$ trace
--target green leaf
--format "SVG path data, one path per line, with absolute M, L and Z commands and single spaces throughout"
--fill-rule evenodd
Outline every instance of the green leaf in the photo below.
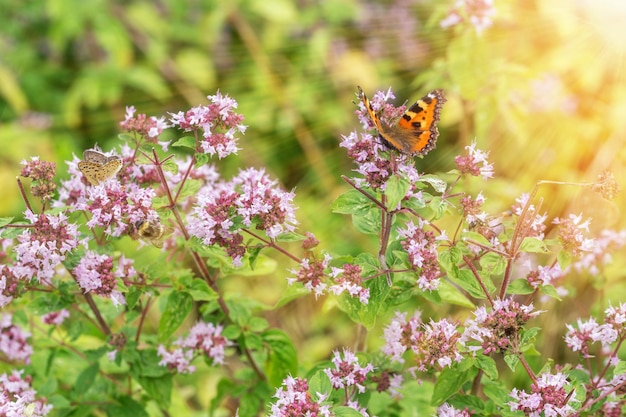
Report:
M 556 289 L 556 288 L 551 285 L 545 285 L 541 287 L 541 292 L 546 295 L 550 297 L 560 301 L 562 300 Z
M 470 231 L 466 231 L 462 233 L 462 238 L 464 241 L 469 240 L 473 241 L 486 247 L 491 247 L 493 246 L 489 240 L 479 233 Z
M 482 355 L 483 354 L 478 354 L 475 359 L 476 359 L 476 364 L 480 369 L 484 371 L 485 374 L 489 379 L 494 380 L 498 379 L 498 372 L 496 363 L 494 359 L 488 356 Z
M 99 368 L 98 362 L 95 362 L 83 370 L 78 376 L 72 390 L 72 394 L 78 397 L 80 397 L 88 391 L 93 385 L 96 378 L 98 374 Z
M 195 196 L 203 185 L 203 181 L 197 179 L 193 179 L 187 178 L 180 193 L 179 197 L 179 201 L 184 199 L 186 197 Z
M 189 293 L 180 291 L 173 291 L 168 298 L 166 306 L 159 323 L 158 333 L 160 341 L 165 341 L 179 328 L 193 308 L 193 298 Z
M 614 369 L 613 373 L 616 375 L 620 375 L 626 373 L 626 362 L 620 359 Z
M 447 188 L 447 183 L 436 176 L 429 174 L 428 175 L 424 175 L 419 178 L 419 181 L 422 182 L 430 184 L 436 192 L 441 193 L 445 192 Z
M 567 268 L 571 263 L 573 258 L 571 253 L 564 250 L 562 250 L 558 252 L 557 257 L 558 263 L 562 271 L 565 271 Z
M 171 144 L 172 147 L 184 147 L 189 148 L 195 151 L 196 147 L 196 141 L 194 137 L 190 136 L 185 136 L 180 138 L 176 141 Z
M 313 376 L 308 379 L 309 383 L 309 392 L 316 393 L 327 394 L 331 392 L 332 386 L 331 382 L 326 373 L 320 370 L 316 372 Z
M 384 276 L 380 276 L 366 281 L 363 285 L 370 290 L 370 298 L 367 304 L 362 303 L 358 297 L 353 297 L 346 294 L 339 298 L 338 305 L 341 310 L 346 312 L 353 321 L 360 323 L 368 329 L 373 329 L 377 319 L 385 309 L 389 308 L 389 302 L 385 302 L 389 296 L 392 290 Z
M 251 331 L 255 332 L 259 332 L 264 330 L 269 327 L 269 324 L 267 320 L 263 318 L 259 317 L 252 317 L 248 323 L 248 329 Z
M 507 294 L 514 294 L 525 295 L 530 294 L 535 291 L 532 286 L 528 282 L 526 279 L 521 278 L 519 279 L 512 280 L 507 289 Z
M 354 225 L 356 230 L 362 233 L 367 234 L 378 234 L 381 229 L 381 219 L 380 210 L 376 209 L 372 209 L 364 215 L 352 214 L 352 221 Z
M 443 303 L 458 305 L 472 309 L 476 307 L 475 306 L 468 297 L 461 292 L 458 288 L 452 285 L 447 281 L 441 280 L 439 286 L 437 290 Z
M 148 417 L 149 415 L 141 404 L 137 402 L 129 396 L 122 396 L 117 398 L 117 404 L 108 404 L 104 406 L 107 416 L 114 417 Z
M 486 298 L 486 295 L 477 280 L 472 271 L 465 269 L 459 269 L 457 268 L 450 271 L 449 276 L 451 280 L 469 293 L 474 297 L 482 299 Z M 482 275 L 481 278 L 487 289 L 491 293 L 495 288 L 492 281 Z
M 386 183 L 385 194 L 387 199 L 386 206 L 390 211 L 398 209 L 398 205 L 406 195 L 410 187 L 410 183 L 404 178 L 398 175 L 394 174 L 388 179 Z
M 296 375 L 298 366 L 297 352 L 290 338 L 283 332 L 276 329 L 266 331 L 262 335 L 262 339 L 267 345 L 269 350 L 265 366 L 265 371 L 269 382 L 274 386 L 279 386 L 284 378 L 289 374 Z
M 171 393 L 173 386 L 172 376 L 169 373 L 160 377 L 146 377 L 136 376 L 136 378 L 139 383 L 153 400 L 163 409 L 169 409 L 171 401 Z
M 276 238 L 276 241 L 285 242 L 294 242 L 301 241 L 305 239 L 305 236 L 302 235 L 294 232 L 285 232 L 287 233 L 283 233 L 279 234 Z
M 333 407 L 333 415 L 337 417 L 362 417 L 362 414 L 358 411 L 353 408 L 345 406 L 341 406 L 337 407 Z
M 331 205 L 332 212 L 342 214 L 365 214 L 369 212 L 372 207 L 374 207 L 374 203 L 360 192 L 356 190 L 352 189 L 338 196 Z
M 481 257 L 479 263 L 483 272 L 485 272 L 493 276 L 499 276 L 503 274 L 506 268 L 507 263 L 504 257 L 498 254 L 492 252 L 488 252 Z
M 505 354 L 504 359 L 505 362 L 510 369 L 514 372 L 519 362 L 519 358 L 517 355 L 513 354 Z
M 13 221 L 14 217 L 0 217 L 0 227 L 6 226 L 6 225 L 11 223 Z
M 215 291 L 211 289 L 206 281 L 198 278 L 194 278 L 191 283 L 191 284 L 187 289 L 192 297 L 194 301 L 209 301 L 217 299 L 218 295 Z
M 520 246 L 519 251 L 523 252 L 540 253 L 548 253 L 549 251 L 546 245 L 542 240 L 532 237 L 525 237 Z
M 468 377 L 468 371 L 461 371 L 456 367 L 451 368 L 445 368 L 440 374 L 435 384 L 433 395 L 431 401 L 431 405 L 439 406 L 448 399 L 448 398 L 456 393 L 466 381 Z
M 459 248 L 454 245 L 447 250 L 440 253 L 438 258 L 441 265 L 446 271 L 450 271 L 456 267 L 462 260 L 462 254 Z

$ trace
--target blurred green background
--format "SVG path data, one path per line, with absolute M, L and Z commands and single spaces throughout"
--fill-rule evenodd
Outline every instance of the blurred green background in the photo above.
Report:
M 626 122 L 626 2 L 613 0 L 492 1 L 479 0 L 369 1 L 362 0 L 108 1 L 41 0 L 37 1 L 2 0 L 0 29 L 0 216 L 18 215 L 25 209 L 14 182 L 22 160 L 34 155 L 57 162 L 59 177 L 66 175 L 63 161 L 98 142 L 106 151 L 120 144 L 116 137 L 127 104 L 136 106 L 138 112 L 157 117 L 207 102 L 205 96 L 219 90 L 235 98 L 249 128 L 239 143 L 241 152 L 217 164 L 227 173 L 246 166 L 264 167 L 288 189 L 296 188 L 302 230 L 312 230 L 329 252 L 347 254 L 375 246 L 375 238 L 356 234 L 345 217 L 331 214 L 328 206 L 337 195 L 348 188 L 339 175 L 351 175 L 352 165 L 338 145 L 340 137 L 358 126 L 354 93 L 358 84 L 371 96 L 377 89 L 394 89 L 397 105 L 415 100 L 433 88 L 443 88 L 448 98 L 443 110 L 437 149 L 416 162 L 421 171 L 437 173 L 454 168 L 453 157 L 475 139 L 481 149 L 489 150 L 498 177 L 486 183 L 477 178 L 464 185 L 466 192 L 484 192 L 488 209 L 496 213 L 508 210 L 518 195 L 530 191 L 537 180 L 593 181 L 602 170 L 611 170 L 620 183 L 624 179 Z M 552 217 L 585 211 L 595 230 L 624 227 L 624 194 L 609 202 L 581 187 L 542 187 L 543 207 Z M 327 355 L 329 345 L 350 344 L 352 324 L 346 319 L 334 322 L 333 334 L 325 333 L 325 325 L 307 323 L 323 307 L 313 302 L 291 305 L 294 314 L 279 313 L 298 345 L 312 341 L 305 349 L 318 352 L 310 358 Z M 224 284 L 246 287 L 269 303 L 284 289 L 284 274 L 278 274 L 275 287 L 267 288 L 267 281 L 248 279 Z M 609 291 L 624 300 L 623 273 L 617 268 L 595 281 L 594 295 L 602 299 Z M 572 317 L 588 315 L 586 303 L 570 305 Z M 484 26 L 472 25 L 478 15 L 486 18 Z M 440 23 L 455 21 L 459 23 L 445 28 Z M 295 266 L 285 263 L 278 271 Z

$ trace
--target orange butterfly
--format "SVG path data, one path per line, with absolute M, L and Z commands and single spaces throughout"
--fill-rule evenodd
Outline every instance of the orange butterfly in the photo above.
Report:
M 435 148 L 438 135 L 437 124 L 440 118 L 441 109 L 446 100 L 441 89 L 434 90 L 415 102 L 411 107 L 406 110 L 396 125 L 383 125 L 362 89 L 357 86 L 359 98 L 363 103 L 373 123 L 378 131 L 381 140 L 385 146 L 406 154 L 412 154 L 424 155 Z

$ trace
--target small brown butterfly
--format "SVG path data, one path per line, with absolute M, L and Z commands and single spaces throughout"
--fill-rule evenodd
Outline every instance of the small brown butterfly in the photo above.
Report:
M 171 231 L 167 228 L 159 221 L 161 220 L 157 218 L 156 220 L 146 220 L 138 222 L 135 227 L 137 231 L 137 235 L 143 239 L 148 241 L 158 248 L 162 248 L 165 235 Z
M 387 125 L 382 123 L 362 89 L 358 87 L 357 96 L 363 103 L 372 122 L 378 131 L 380 139 L 385 146 L 410 155 L 424 155 L 435 148 L 438 135 L 437 124 L 440 118 L 441 109 L 446 100 L 442 90 L 433 90 L 410 106 L 395 125 Z
M 109 156 L 100 151 L 102 150 L 96 146 L 92 149 L 85 150 L 83 156 L 84 160 L 78 163 L 78 167 L 90 184 L 97 185 L 114 176 L 118 173 L 122 166 L 122 159 L 117 155 Z

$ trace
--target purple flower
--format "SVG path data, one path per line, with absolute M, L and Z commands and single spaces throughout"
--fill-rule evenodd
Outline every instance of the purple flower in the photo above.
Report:
M 101 296 L 111 298 L 115 306 L 125 304 L 125 299 L 121 292 L 116 290 L 118 277 L 130 277 L 137 272 L 132 268 L 128 268 L 128 261 L 123 257 L 118 262 L 117 271 L 114 271 L 114 265 L 113 258 L 104 254 L 100 255 L 92 251 L 87 251 L 76 267 L 73 272 L 79 285 L 85 293 L 92 292 Z M 125 272 L 120 274 L 120 270 Z
M 586 238 L 582 231 L 589 232 L 589 226 L 591 219 L 588 219 L 581 223 L 582 218 L 582 214 L 577 216 L 570 213 L 569 218 L 565 219 L 555 218 L 552 223 L 559 225 L 558 230 L 559 238 L 565 250 L 572 253 L 574 256 L 578 256 L 583 253 L 588 252 L 593 252 L 595 245 L 594 239 Z
M 274 397 L 278 399 L 271 406 L 271 412 L 268 417 L 308 416 L 311 417 L 331 417 L 330 405 L 322 405 L 327 395 L 317 393 L 318 401 L 314 400 L 308 390 L 308 383 L 305 379 L 288 376 L 283 382 L 283 385 L 277 389 Z
M 464 148 L 468 151 L 468 154 L 464 156 L 455 156 L 455 163 L 458 170 L 463 174 L 468 174 L 474 176 L 482 176 L 483 180 L 493 178 L 494 174 L 494 170 L 493 165 L 488 163 L 487 159 L 489 152 L 482 151 L 476 148 L 476 142 L 472 142 L 472 144 Z
M 120 124 L 123 131 L 137 134 L 150 143 L 156 143 L 158 138 L 162 131 L 170 127 L 163 117 L 158 118 L 153 116 L 148 118 L 145 114 L 139 114 L 135 116 L 136 110 L 134 106 L 127 106 L 126 108 L 125 119 Z M 167 146 L 164 146 L 164 151 L 167 151 Z M 162 141 L 162 145 L 166 145 L 166 143 Z
M 369 363 L 364 367 L 359 364 L 356 356 L 349 349 L 343 349 L 343 359 L 340 351 L 335 351 L 332 361 L 336 369 L 325 368 L 323 371 L 329 378 L 334 389 L 342 389 L 354 386 L 361 393 L 365 392 L 365 387 L 363 384 L 367 378 L 367 374 L 373 371 L 373 365 Z
M 56 164 L 51 162 L 40 161 L 38 157 L 32 157 L 30 161 L 22 161 L 23 168 L 20 176 L 31 178 L 32 179 L 31 188 L 33 195 L 40 198 L 44 201 L 49 201 L 55 193 L 57 187 L 54 179 L 56 172 Z
M 22 330 L 20 327 L 12 323 L 12 314 L 4 313 L 0 318 L 0 352 L 11 361 L 23 361 L 27 364 L 30 363 L 30 358 L 33 353 L 33 350 L 26 340 L 31 334 Z
M 162 358 L 159 365 L 174 369 L 181 373 L 193 373 L 196 367 L 189 365 L 194 356 L 195 352 L 199 352 L 212 360 L 214 364 L 224 364 L 225 347 L 232 345 L 232 342 L 222 336 L 223 326 L 205 322 L 198 322 L 191 328 L 187 337 L 179 339 L 173 343 L 177 347 L 170 352 L 163 346 L 159 346 L 158 353 Z
M 11 374 L 5 374 L 0 375 L 0 416 L 14 416 L 43 417 L 47 415 L 52 408 L 52 405 L 48 405 L 45 398 L 36 398 L 37 393 L 31 386 L 31 376 L 21 377 L 23 371 L 18 371 L 14 370 Z
M 566 387 L 567 382 L 565 374 L 559 373 L 554 374 L 542 374 L 536 382 L 531 385 L 531 394 L 514 388 L 509 395 L 515 400 L 509 402 L 511 411 L 522 411 L 525 415 L 534 416 L 568 416 L 574 413 L 575 409 L 569 404 L 578 402 L 575 398 L 575 392 Z
M 76 208 L 89 211 L 92 217 L 87 223 L 88 228 L 103 227 L 106 235 L 117 237 L 131 232 L 134 224 L 143 221 L 155 221 L 159 218 L 152 206 L 152 198 L 156 196 L 153 188 L 142 188 L 133 183 L 123 185 L 115 179 L 111 179 L 101 184 L 87 189 L 87 200 Z
M 158 348 L 158 355 L 162 358 L 159 362 L 159 366 L 166 366 L 170 369 L 175 370 L 180 373 L 191 373 L 195 372 L 196 367 L 190 364 L 193 359 L 194 354 L 193 350 L 179 348 L 169 351 L 161 344 Z
M 328 266 L 331 259 L 330 255 L 326 254 L 323 260 L 319 260 L 312 256 L 303 258 L 298 269 L 289 271 L 297 277 L 287 279 L 289 286 L 296 282 L 299 282 L 303 284 L 305 289 L 315 294 L 316 299 L 326 291 L 327 284 L 323 281 L 326 275 L 325 271 Z
M 251 168 L 241 172 L 229 182 L 221 182 L 212 187 L 205 188 L 197 195 L 198 199 L 189 218 L 189 231 L 191 235 L 201 239 L 203 244 L 208 245 L 215 244 L 225 248 L 235 265 L 239 265 L 245 253 L 241 228 L 253 228 L 264 231 L 269 238 L 273 239 L 282 233 L 294 231 L 297 223 L 295 216 L 295 208 L 292 203 L 294 193 L 286 192 L 280 189 L 276 181 L 270 179 L 264 171 Z
M 62 212 L 57 215 L 45 214 L 36 215 L 30 211 L 25 211 L 25 217 L 34 226 L 25 229 L 18 237 L 19 244 L 14 248 L 16 255 L 16 261 L 11 272 L 20 279 L 28 279 L 35 278 L 40 282 L 49 282 L 54 275 L 56 267 L 64 261 L 67 254 L 78 246 L 78 227 L 74 224 L 68 223 L 68 219 Z
M 236 154 L 238 149 L 236 145 L 236 133 L 245 133 L 246 127 L 241 123 L 244 117 L 234 111 L 237 107 L 238 103 L 227 95 L 223 97 L 219 91 L 215 95 L 207 96 L 211 104 L 207 106 L 197 106 L 185 112 L 180 112 L 175 114 L 171 114 L 170 120 L 173 126 L 177 126 L 184 131 L 192 131 L 201 130 L 203 138 L 198 146 L 197 151 L 202 151 L 210 155 L 217 154 L 220 159 L 224 158 L 231 154 Z
M 477 34 L 481 34 L 486 29 L 493 25 L 493 19 L 496 11 L 492 0 L 457 0 L 454 6 L 445 18 L 440 22 L 440 26 L 445 29 L 462 23 L 472 25 Z
M 459 410 L 452 406 L 447 403 L 443 403 L 437 410 L 437 413 L 432 416 L 443 417 L 472 417 L 467 407 L 463 410 Z
M 343 268 L 339 268 L 331 267 L 332 272 L 331 275 L 336 283 L 329 287 L 329 291 L 334 293 L 337 296 L 345 291 L 353 297 L 358 297 L 363 304 L 368 304 L 370 292 L 369 289 L 363 287 L 362 283 L 361 266 L 349 264 L 344 264 Z
M 488 312 L 484 306 L 479 307 L 474 311 L 475 319 L 468 319 L 465 325 L 465 329 L 461 341 L 469 351 L 478 351 L 482 349 L 483 354 L 487 355 L 493 352 L 505 352 L 513 346 L 516 346 L 520 332 L 524 325 L 532 318 L 541 313 L 539 312 L 533 312 L 533 305 L 522 305 L 510 298 L 503 300 L 498 299 L 494 301 L 494 306 L 492 311 Z
M 415 311 L 414 315 L 406 322 L 406 313 L 397 312 L 391 322 L 384 330 L 384 334 L 385 344 L 382 349 L 383 353 L 389 356 L 392 361 L 404 363 L 403 355 L 411 346 L 414 340 L 413 335 L 417 334 L 422 324 L 421 315 L 421 311 Z
M 424 230 L 424 226 L 429 223 L 420 219 L 417 226 L 411 221 L 408 222 L 405 229 L 398 229 L 398 234 L 401 239 L 401 245 L 407 251 L 410 264 L 412 269 L 419 272 L 417 283 L 420 289 L 431 291 L 438 289 L 440 272 L 438 258 L 437 245 L 437 241 L 433 232 Z
M 440 369 L 451 366 L 453 362 L 459 362 L 462 358 L 458 350 L 459 343 L 461 336 L 458 332 L 455 325 L 444 319 L 436 322 L 432 320 L 427 324 L 422 322 L 420 312 L 416 311 L 410 319 L 406 322 L 406 313 L 397 313 L 393 320 L 384 330 L 385 339 L 386 343 L 382 350 L 385 354 L 390 356 L 392 361 L 404 363 L 403 354 L 409 349 L 413 352 L 419 371 L 425 371 L 432 369 Z
M 57 311 L 46 314 L 41 317 L 42 321 L 47 324 L 59 326 L 63 323 L 66 318 L 70 317 L 69 311 L 65 309 L 62 309 Z
M 577 319 L 578 329 L 571 325 L 565 325 L 568 329 L 565 339 L 567 346 L 574 351 L 580 351 L 583 358 L 590 358 L 594 356 L 590 354 L 591 343 L 599 342 L 605 348 L 618 339 L 618 331 L 609 324 L 598 324 L 593 317 L 586 321 Z

